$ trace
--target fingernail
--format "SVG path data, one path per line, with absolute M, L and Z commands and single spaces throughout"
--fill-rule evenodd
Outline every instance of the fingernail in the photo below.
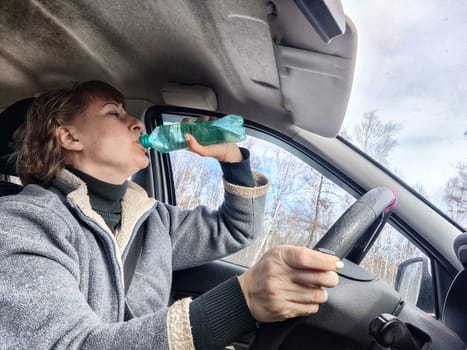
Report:
M 338 270 L 343 268 L 344 267 L 344 263 L 340 260 L 336 262 L 336 269 L 338 269 Z
M 186 142 L 189 142 L 190 140 L 190 135 L 188 134 L 184 134 L 184 138 Z
M 329 297 L 328 293 L 326 289 L 323 289 L 323 290 L 325 294 L 325 302 L 327 302 Z

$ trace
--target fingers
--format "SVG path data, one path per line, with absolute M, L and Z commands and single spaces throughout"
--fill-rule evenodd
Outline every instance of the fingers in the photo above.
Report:
M 196 120 L 198 121 L 202 121 L 213 120 L 217 119 L 216 117 L 202 116 L 201 116 Z
M 250 270 L 238 277 L 239 282 L 246 300 L 248 306 L 254 318 L 259 321 L 266 322 L 271 322 L 280 321 L 288 318 L 308 315 L 318 312 L 320 304 L 325 303 L 328 299 L 328 294 L 326 290 L 320 287 L 314 286 L 307 286 L 292 283 L 282 276 L 267 274 L 250 274 Z
M 300 285 L 285 291 L 284 290 L 285 300 L 290 303 L 303 304 L 322 304 L 328 301 L 328 292 L 324 288 L 313 286 L 300 286 Z M 301 307 L 301 305 L 298 306 Z
M 331 288 L 335 287 L 338 283 L 338 276 L 336 272 L 332 271 L 323 271 L 307 270 L 303 270 L 291 268 L 285 268 L 286 273 L 291 273 L 289 278 L 292 283 L 299 284 L 305 286 L 319 286 L 324 287 Z
M 198 143 L 195 137 L 189 134 L 185 134 L 184 137 L 187 144 L 189 150 L 203 157 L 212 157 L 222 162 L 227 162 L 231 163 L 236 162 L 240 162 L 244 159 L 237 144 L 235 143 L 221 143 L 204 146 Z M 194 123 L 201 121 L 214 120 L 218 118 L 205 116 L 201 116 L 195 120 Z M 182 119 L 182 123 L 188 123 L 192 122 L 192 119 L 188 117 Z
M 196 139 L 192 135 L 188 134 L 185 134 L 184 137 L 186 142 L 189 149 L 194 152 L 201 155 L 204 155 L 205 152 L 202 151 L 204 151 L 206 147 L 199 144 Z
M 202 116 L 200 116 L 194 120 L 194 122 L 203 121 L 213 120 L 217 119 L 216 117 Z M 193 119 L 189 117 L 186 117 L 181 120 L 182 123 L 193 122 Z
M 222 162 L 239 162 L 243 160 L 243 157 L 237 144 L 233 143 L 224 143 L 214 144 L 206 146 L 201 145 L 197 141 L 193 136 L 189 134 L 185 134 L 184 136 L 188 147 L 191 151 L 201 156 L 206 157 L 212 157 Z
M 188 147 L 188 149 L 197 154 L 204 157 L 213 157 L 217 159 L 223 156 L 226 152 L 226 144 L 216 144 L 205 146 L 199 144 L 195 137 L 189 134 L 185 134 L 184 137 Z
M 319 252 L 308 248 L 302 247 L 282 245 L 275 248 L 278 249 L 278 255 L 286 264 L 294 268 L 303 269 L 308 269 L 328 271 L 335 271 L 343 267 L 343 265 L 339 258 L 332 255 Z
M 311 314 L 319 312 L 320 305 L 326 303 L 328 300 L 328 294 L 326 290 L 318 287 L 314 287 L 312 288 L 306 288 L 302 291 L 295 291 L 292 293 L 287 294 L 287 298 L 280 309 L 277 315 L 280 319 L 303 316 L 307 316 Z

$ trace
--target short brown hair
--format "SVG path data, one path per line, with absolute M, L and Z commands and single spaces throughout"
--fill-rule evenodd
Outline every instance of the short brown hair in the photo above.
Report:
M 64 155 L 61 147 L 56 137 L 56 130 L 61 125 L 72 124 L 76 119 L 83 114 L 91 102 L 97 98 L 110 99 L 123 104 L 125 99 L 123 94 L 115 88 L 105 82 L 94 80 L 76 84 L 70 88 L 66 88 L 49 91 L 36 98 L 30 108 L 25 123 L 15 134 L 15 152 L 17 173 L 23 184 L 33 183 L 48 187 L 57 174 L 64 166 Z

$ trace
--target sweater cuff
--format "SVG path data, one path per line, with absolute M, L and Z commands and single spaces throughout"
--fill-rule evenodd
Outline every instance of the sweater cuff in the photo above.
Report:
M 230 163 L 226 162 L 220 162 L 221 168 L 223 172 L 225 180 L 230 183 L 241 186 L 250 187 L 255 187 L 255 181 L 251 170 L 250 161 L 250 154 L 248 150 L 244 148 L 240 147 L 240 149 L 243 159 L 241 162 Z
M 233 277 L 217 286 L 211 290 L 197 298 L 190 303 L 190 322 L 192 326 L 192 332 L 194 344 L 196 349 L 211 350 L 217 350 L 232 343 L 236 339 L 240 336 L 255 329 L 256 323 L 249 310 L 238 282 L 237 277 Z

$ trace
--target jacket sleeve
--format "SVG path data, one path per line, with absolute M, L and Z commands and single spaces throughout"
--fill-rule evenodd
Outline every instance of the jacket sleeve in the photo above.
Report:
M 192 210 L 184 210 L 177 207 L 166 205 L 158 205 L 157 209 L 161 218 L 169 228 L 169 232 L 172 242 L 173 266 L 174 270 L 182 269 L 199 265 L 233 253 L 246 246 L 262 232 L 264 214 L 265 196 L 269 185 L 267 179 L 259 173 L 254 173 L 256 187 L 246 187 L 232 184 L 224 180 L 224 200 L 221 206 L 216 210 L 212 210 L 204 206 L 197 207 Z

